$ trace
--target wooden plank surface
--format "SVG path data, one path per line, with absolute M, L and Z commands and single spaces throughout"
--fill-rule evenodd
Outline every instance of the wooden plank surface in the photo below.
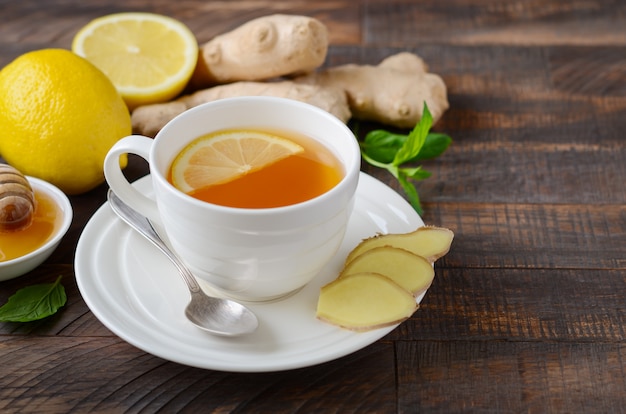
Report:
M 74 224 L 60 247 L 45 264 L 23 278 L 0 283 L 0 304 L 24 285 L 50 281 L 62 274 L 69 302 L 59 313 L 43 321 L 24 324 L 0 323 L 0 409 L 4 412 L 307 412 L 375 413 L 451 412 L 626 413 L 626 122 L 626 2 L 619 0 L 560 1 L 556 0 L 499 1 L 493 0 L 327 0 L 271 1 L 119 0 L 81 2 L 77 0 L 0 0 L 0 68 L 25 51 L 50 47 L 68 48 L 75 33 L 91 19 L 108 13 L 140 10 L 170 15 L 188 24 L 201 43 L 252 18 L 272 13 L 299 13 L 317 17 L 329 27 L 331 43 L 326 66 L 353 62 L 371 65 L 400 50 L 418 53 L 447 84 L 450 108 L 434 129 L 450 134 L 455 141 L 443 157 L 423 163 L 433 176 L 417 185 L 425 207 L 424 222 L 451 228 L 457 233 L 450 254 L 436 264 L 436 279 L 415 315 L 381 340 L 349 356 L 316 366 L 279 373 L 237 374 L 186 367 L 146 354 L 115 336 L 96 319 L 82 299 L 74 281 L 73 261 L 76 244 L 87 221 L 105 200 L 106 185 L 71 199 L 75 212 Z M 144 162 L 133 157 L 126 173 L 132 180 L 148 173 Z M 388 173 L 364 164 L 362 169 L 400 191 Z M 362 131 L 381 126 L 362 122 Z
M 624 365 L 626 346 L 622 343 L 550 343 L 482 341 L 416 341 L 412 342 L 400 341 L 397 344 L 399 357 L 398 366 L 398 412 L 404 413 L 427 412 L 483 412 L 506 413 L 520 412 L 539 413 L 551 412 L 560 413 L 621 413 L 625 407 L 619 405 L 623 398 L 623 391 L 626 387 Z
M 0 410 L 6 412 L 238 412 L 393 412 L 396 406 L 395 383 L 395 363 L 392 343 L 386 342 L 377 343 L 340 360 L 308 368 L 278 373 L 250 374 L 235 374 L 187 367 L 160 359 L 131 347 L 117 337 L 83 338 L 56 336 L 52 338 L 38 337 L 17 337 L 2 341 L 3 350 L 0 360 L 4 367 L 0 395 Z

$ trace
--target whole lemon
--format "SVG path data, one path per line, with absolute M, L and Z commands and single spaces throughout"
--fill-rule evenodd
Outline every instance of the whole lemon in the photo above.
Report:
M 92 189 L 104 181 L 103 164 L 106 154 L 115 142 L 131 133 L 130 114 L 123 100 L 109 79 L 91 63 L 68 50 L 58 49 L 44 49 L 23 54 L 0 71 L 0 155 L 11 165 L 25 174 L 45 180 L 57 186 L 67 194 L 80 194 Z

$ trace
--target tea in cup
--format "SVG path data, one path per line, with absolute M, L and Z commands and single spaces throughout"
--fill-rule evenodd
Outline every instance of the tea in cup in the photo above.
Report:
M 168 174 L 168 181 L 177 188 L 196 198 L 210 203 L 239 208 L 267 208 L 280 207 L 303 202 L 323 194 L 340 182 L 343 175 L 343 167 L 331 151 L 318 142 L 306 137 L 283 132 L 271 133 L 255 130 L 221 130 L 201 137 L 189 143 L 174 160 Z
M 123 138 L 114 145 L 105 159 L 105 174 L 108 184 L 121 199 L 147 217 L 163 230 L 173 249 L 198 277 L 223 294 L 242 300 L 259 301 L 274 299 L 296 291 L 311 281 L 330 260 L 341 245 L 353 207 L 360 168 L 360 151 L 355 137 L 343 122 L 319 108 L 293 100 L 270 97 L 241 97 L 220 100 L 195 107 L 174 118 L 153 139 L 137 135 Z M 127 181 L 120 168 L 119 157 L 126 153 L 137 154 L 148 161 L 154 193 L 152 197 L 143 194 Z

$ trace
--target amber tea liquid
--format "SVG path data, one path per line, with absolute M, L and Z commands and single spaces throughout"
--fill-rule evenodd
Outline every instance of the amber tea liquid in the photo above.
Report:
M 291 134 L 277 133 L 272 133 L 294 141 L 303 147 L 304 151 L 286 158 L 259 170 L 244 175 L 232 181 L 211 186 L 189 193 L 192 197 L 214 204 L 239 208 L 270 208 L 286 206 L 302 202 L 316 197 L 328 191 L 340 182 L 344 175 L 344 170 L 336 156 L 322 144 L 310 138 Z M 168 175 L 168 181 L 172 184 L 171 171 Z

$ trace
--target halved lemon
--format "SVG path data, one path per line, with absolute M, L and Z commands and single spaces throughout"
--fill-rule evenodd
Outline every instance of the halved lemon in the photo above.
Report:
M 228 182 L 254 171 L 259 170 L 292 155 L 303 152 L 304 148 L 291 140 L 264 132 L 240 130 L 222 131 L 204 136 L 194 141 L 183 150 L 174 160 L 171 171 L 172 183 L 180 190 L 187 193 L 213 185 Z
M 175 97 L 183 90 L 194 71 L 198 56 L 198 45 L 195 36 L 183 23 L 170 17 L 149 13 L 136 13 L 129 12 L 108 15 L 95 19 L 82 28 L 75 36 L 72 43 L 72 51 L 88 60 L 105 73 L 116 87 L 131 110 L 140 105 L 163 102 Z

